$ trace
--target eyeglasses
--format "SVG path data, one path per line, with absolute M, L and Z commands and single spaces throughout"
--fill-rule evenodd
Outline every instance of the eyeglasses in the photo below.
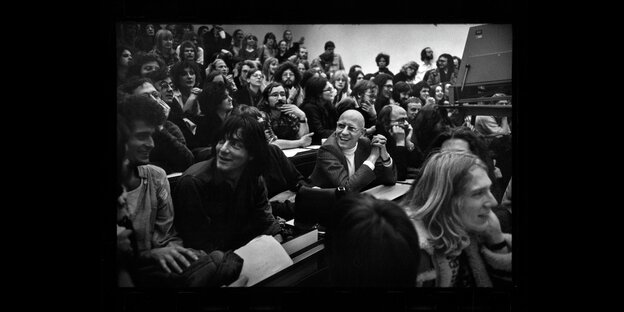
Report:
M 163 81 L 158 84 L 161 89 L 173 88 L 173 84 L 171 83 L 165 82 L 167 81 Z
M 337 130 L 341 131 L 345 129 L 345 127 L 346 127 L 348 131 L 352 133 L 356 133 L 359 129 L 352 126 L 347 126 L 346 124 L 342 123 L 337 123 Z
M 277 96 L 285 97 L 286 95 L 286 93 L 284 92 L 275 92 L 277 93 L 272 93 L 268 96 L 273 97 L 279 97 Z
M 294 73 L 290 72 L 286 72 L 282 74 L 282 77 L 294 77 L 295 75 Z

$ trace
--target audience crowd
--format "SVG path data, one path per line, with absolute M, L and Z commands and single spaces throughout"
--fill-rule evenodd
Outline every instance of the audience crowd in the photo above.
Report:
M 334 50 L 344 48 L 339 41 L 325 41 L 323 54 L 309 56 L 302 36 L 297 42 L 287 28 L 279 39 L 274 33 L 256 34 L 239 28 L 229 35 L 221 25 L 201 26 L 195 31 L 191 24 L 120 23 L 116 46 L 117 68 L 117 269 L 119 286 L 192 287 L 243 285 L 242 269 L 243 259 L 233 251 L 260 235 L 270 235 L 281 243 L 288 238 L 285 221 L 294 218 L 299 188 L 339 189 L 349 195 L 338 202 L 327 230 L 327 256 L 332 285 L 427 287 L 486 287 L 511 285 L 511 118 L 492 116 L 465 116 L 456 109 L 448 109 L 462 59 L 442 52 L 436 59 L 432 46 L 412 53 L 420 58 L 403 64 L 395 75 L 389 68 L 392 52 L 387 46 L 371 60 L 379 69 L 374 73 L 363 73 L 361 65 L 351 64 Z M 392 186 L 399 182 L 412 184 L 400 202 L 378 200 L 359 193 L 378 185 Z M 316 146 L 315 163 L 309 175 L 303 175 L 284 151 Z M 510 105 L 506 90 L 492 90 L 479 96 L 494 98 L 489 104 Z

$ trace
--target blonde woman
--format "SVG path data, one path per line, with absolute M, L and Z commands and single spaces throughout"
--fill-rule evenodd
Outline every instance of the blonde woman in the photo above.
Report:
M 431 155 L 423 167 L 422 175 L 406 195 L 402 204 L 407 207 L 407 212 L 416 228 L 422 253 L 421 264 L 417 279 L 417 286 L 454 287 L 489 287 L 503 285 L 511 275 L 511 234 L 502 233 L 498 219 L 491 209 L 499 205 L 490 191 L 492 183 L 487 173 L 487 165 L 476 156 L 470 153 L 461 151 L 445 151 Z M 499 279 L 491 278 L 498 273 Z

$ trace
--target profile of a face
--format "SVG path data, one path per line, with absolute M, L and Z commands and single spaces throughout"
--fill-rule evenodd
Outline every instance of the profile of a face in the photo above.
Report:
M 468 181 L 461 192 L 456 199 L 458 204 L 460 219 L 465 229 L 471 233 L 481 233 L 487 228 L 490 217 L 491 210 L 499 204 L 491 193 L 490 188 L 492 183 L 488 176 L 487 172 L 481 167 L 476 165 L 470 168 Z

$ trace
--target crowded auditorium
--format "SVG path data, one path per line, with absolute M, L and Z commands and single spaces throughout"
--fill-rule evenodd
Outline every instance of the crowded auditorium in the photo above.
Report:
M 125 21 L 116 23 L 117 174 L 116 187 L 117 221 L 116 284 L 124 288 L 255 287 L 402 287 L 509 288 L 515 285 L 512 275 L 512 101 L 512 37 L 511 24 L 317 25 L 167 24 Z

